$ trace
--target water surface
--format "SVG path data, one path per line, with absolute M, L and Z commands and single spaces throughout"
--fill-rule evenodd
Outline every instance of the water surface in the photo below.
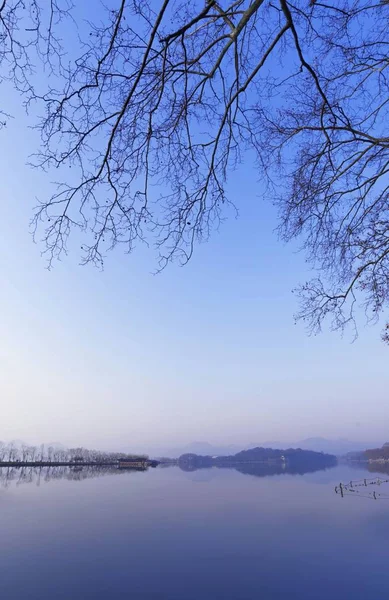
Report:
M 187 473 L 176 467 L 151 469 L 146 472 L 113 472 L 104 474 L 80 472 L 53 473 L 14 473 L 14 481 L 7 480 L 4 468 L 0 475 L 0 525 L 1 539 L 0 582 L 1 598 L 8 600 L 73 600 L 131 598 L 135 600 L 271 600 L 276 599 L 323 600 L 343 598 L 364 599 L 385 596 L 389 581 L 387 550 L 389 538 L 389 502 L 350 495 L 342 498 L 333 491 L 338 482 L 375 476 L 371 473 L 341 465 L 334 468 L 303 475 L 282 474 L 258 476 L 227 469 L 204 469 Z

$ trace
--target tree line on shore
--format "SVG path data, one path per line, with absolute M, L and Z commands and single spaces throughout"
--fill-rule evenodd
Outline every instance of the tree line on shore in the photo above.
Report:
M 16 444 L 15 442 L 5 443 L 0 441 L 0 463 L 5 462 L 14 463 L 18 462 L 25 463 L 34 463 L 38 462 L 51 463 L 69 463 L 73 462 L 94 463 L 104 463 L 115 462 L 121 459 L 137 458 L 148 459 L 147 455 L 132 454 L 117 452 L 109 452 L 87 449 L 83 447 L 68 448 L 52 445 L 48 445 L 42 444 L 39 446 L 24 444 Z
M 389 461 L 389 443 L 385 443 L 381 448 L 367 449 L 364 453 L 364 457 L 368 460 L 374 461 L 378 460 L 382 460 Z

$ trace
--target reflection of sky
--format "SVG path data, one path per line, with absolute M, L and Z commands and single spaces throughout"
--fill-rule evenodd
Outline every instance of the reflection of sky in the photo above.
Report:
M 68 445 L 148 449 L 155 445 L 175 445 L 198 439 L 219 443 L 272 439 L 291 440 L 314 435 L 339 436 L 384 441 L 389 414 L 387 350 L 379 341 L 379 330 L 361 330 L 360 340 L 353 345 L 333 333 L 308 340 L 302 327 L 292 324 L 296 305 L 290 290 L 307 275 L 303 258 L 279 244 L 273 231 L 276 224 L 274 209 L 257 198 L 262 189 L 250 159 L 231 177 L 229 191 L 241 211 L 239 219 L 227 221 L 208 244 L 198 248 L 192 263 L 184 269 L 172 266 L 158 278 L 150 275 L 155 265 L 152 252 L 140 247 L 132 257 L 122 256 L 119 250 L 108 258 L 105 273 L 77 266 L 80 239 L 72 241 L 69 257 L 48 273 L 40 256 L 41 246 L 33 246 L 27 228 L 36 196 L 47 197 L 53 177 L 25 168 L 27 157 L 35 150 L 37 139 L 18 107 L 19 100 L 9 92 L 8 107 L 3 102 L 6 85 L 2 85 L 2 106 L 16 116 L 0 134 L 1 146 L 2 218 L 0 224 L 0 265 L 2 276 L 0 343 L 0 403 L 2 419 L 0 439 L 23 438 L 34 443 L 60 441 Z
M 257 599 L 261 597 L 275 599 L 295 598 L 324 600 L 341 597 L 363 599 L 383 591 L 389 580 L 386 564 L 387 536 L 377 533 L 377 523 L 386 523 L 387 504 L 376 502 L 357 502 L 334 495 L 334 484 L 340 480 L 364 475 L 341 467 L 327 472 L 333 479 L 326 485 L 319 485 L 300 476 L 257 478 L 243 475 L 231 470 L 220 470 L 218 476 L 200 484 L 187 478 L 188 474 L 174 468 L 74 482 L 58 481 L 39 487 L 28 485 L 10 489 L 2 495 L 0 521 L 4 551 L 1 566 L 2 591 L 7 600 L 59 598 L 109 598 L 134 597 L 138 599 L 163 598 L 171 600 Z M 23 577 L 18 576 L 23 564 Z

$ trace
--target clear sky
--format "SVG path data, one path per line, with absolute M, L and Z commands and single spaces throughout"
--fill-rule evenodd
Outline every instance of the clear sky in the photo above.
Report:
M 190 264 L 183 268 L 173 265 L 157 276 L 152 274 L 155 265 L 153 249 L 140 248 L 129 257 L 118 250 L 108 256 L 104 271 L 79 266 L 78 240 L 72 245 L 70 255 L 49 272 L 28 230 L 36 195 L 41 197 L 51 189 L 48 177 L 26 166 L 27 157 L 37 147 L 35 133 L 27 128 L 31 122 L 17 108 L 17 97 L 10 93 L 9 101 L 16 116 L 0 134 L 2 208 L 0 224 L 1 311 L 0 330 L 0 440 L 21 439 L 34 443 L 58 441 L 64 444 L 139 450 L 183 444 L 197 439 L 217 443 L 244 443 L 273 439 L 289 441 L 309 436 L 346 437 L 356 440 L 386 441 L 389 418 L 389 349 L 380 342 L 380 328 L 365 328 L 361 321 L 358 341 L 351 345 L 351 337 L 330 333 L 308 338 L 302 324 L 294 325 L 293 314 L 297 308 L 291 289 L 308 275 L 303 256 L 278 241 L 274 229 L 277 223 L 273 207 L 260 200 L 261 184 L 251 163 L 247 163 L 231 176 L 229 192 L 241 212 L 238 219 L 230 218 L 206 245 L 199 246 Z

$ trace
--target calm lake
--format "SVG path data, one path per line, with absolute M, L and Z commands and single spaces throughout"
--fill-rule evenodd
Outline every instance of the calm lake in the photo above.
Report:
M 340 496 L 333 490 L 339 482 L 375 477 L 374 473 L 341 465 L 333 468 L 303 475 L 281 474 L 262 476 L 241 473 L 231 469 L 208 469 L 186 472 L 176 467 L 151 469 L 146 472 L 87 473 L 73 472 L 51 473 L 42 468 L 42 474 L 17 473 L 11 482 L 6 478 L 6 469 L 1 469 L 0 506 L 1 557 L 0 564 L 0 589 L 3 600 L 89 599 L 246 600 L 288 599 L 311 600 L 385 598 L 389 583 L 388 554 L 389 530 L 389 502 L 382 496 L 378 501 L 355 494 Z M 378 493 L 389 493 L 389 483 L 378 487 Z

